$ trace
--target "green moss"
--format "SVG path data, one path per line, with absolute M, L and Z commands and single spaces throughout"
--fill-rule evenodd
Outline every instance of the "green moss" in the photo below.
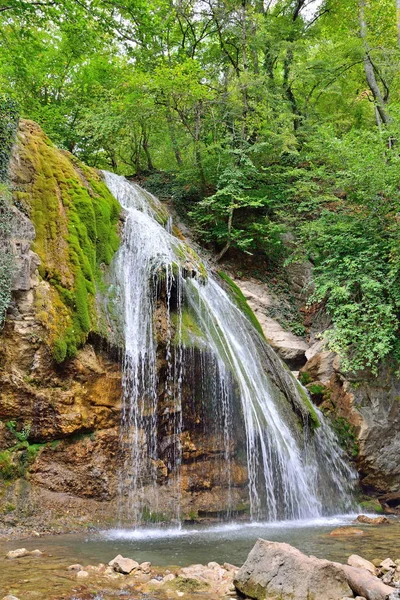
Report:
M 333 419 L 331 419 L 331 424 L 338 438 L 340 445 L 346 450 L 348 454 L 354 457 L 357 457 L 359 450 L 358 446 L 358 442 L 354 426 L 349 423 L 344 417 L 336 417 Z
M 19 465 L 14 462 L 12 452 L 9 450 L 5 450 L 0 453 L 0 479 L 5 480 L 11 480 L 19 476 Z
M 370 500 L 365 500 L 360 502 L 359 504 L 361 509 L 366 512 L 371 512 L 381 514 L 383 514 L 383 509 L 381 505 L 378 500 L 372 499 L 368 499 Z
M 47 331 L 47 341 L 52 350 L 54 360 L 59 363 L 75 355 L 78 347 L 86 341 L 88 332 L 97 328 L 97 312 L 95 306 L 96 287 L 101 280 L 102 264 L 109 264 L 119 245 L 117 226 L 120 213 L 120 205 L 112 195 L 96 171 L 87 167 L 70 154 L 59 150 L 52 145 L 38 126 L 29 122 L 22 122 L 23 134 L 19 140 L 19 153 L 24 162 L 35 175 L 28 191 L 18 197 L 35 226 L 36 236 L 33 248 L 41 260 L 39 274 L 51 284 L 52 290 L 42 293 L 37 302 L 37 315 Z
M 265 339 L 265 336 L 261 326 L 256 316 L 249 306 L 245 297 L 239 287 L 235 283 L 227 274 L 222 271 L 218 271 L 218 274 L 221 278 L 229 287 L 233 298 L 235 303 L 242 312 L 252 324 L 258 333 Z
M 295 380 L 299 394 L 302 400 L 303 404 L 306 408 L 308 412 L 310 418 L 311 428 L 315 429 L 320 426 L 320 422 L 315 408 L 310 399 L 306 391 L 299 382 Z
M 179 323 L 179 316 L 177 313 L 173 313 L 172 318 L 172 324 L 175 331 L 175 335 L 173 339 L 173 344 L 176 345 L 181 344 L 186 347 L 201 347 L 205 344 L 204 335 L 196 321 L 193 315 L 188 307 L 183 307 L 181 314 L 181 319 Z
M 179 576 L 173 580 L 169 583 L 169 587 L 181 592 L 186 593 L 194 593 L 205 589 L 209 587 L 206 582 L 201 582 L 196 579 Z
M 299 378 L 300 382 L 305 386 L 312 382 L 312 378 L 310 374 L 307 372 L 305 371 L 300 373 Z

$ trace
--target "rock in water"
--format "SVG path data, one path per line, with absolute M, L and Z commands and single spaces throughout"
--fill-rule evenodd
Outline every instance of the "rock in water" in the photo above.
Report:
M 381 516 L 374 518 L 369 517 L 365 515 L 359 515 L 356 520 L 357 522 L 369 524 L 374 525 L 390 524 L 390 523 L 389 519 L 383 516 Z
M 365 535 L 365 531 L 352 527 L 339 527 L 328 534 L 331 536 L 337 537 L 342 536 L 360 536 Z
M 244 595 L 257 600 L 263 600 L 268 597 L 296 600 L 308 600 L 312 598 L 327 600 L 340 600 L 344 597 L 349 597 L 353 596 L 352 592 L 341 564 L 306 556 L 295 548 L 285 543 L 271 542 L 259 539 L 250 553 L 246 561 L 237 574 L 234 580 L 235 587 Z

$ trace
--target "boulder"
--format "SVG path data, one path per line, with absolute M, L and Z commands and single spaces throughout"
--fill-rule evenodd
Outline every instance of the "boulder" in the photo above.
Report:
M 349 556 L 347 561 L 348 565 L 353 567 L 360 568 L 364 569 L 368 571 L 373 575 L 376 575 L 376 568 L 373 563 L 355 554 L 354 554 L 350 556 Z
M 359 515 L 356 519 L 357 522 L 369 524 L 374 525 L 390 524 L 390 520 L 387 517 L 381 516 L 373 518 L 369 517 L 365 515 Z
M 338 537 L 341 536 L 360 536 L 365 535 L 365 531 L 352 527 L 347 526 L 349 527 L 340 527 L 336 529 L 329 533 L 330 536 Z
M 239 570 L 234 580 L 234 584 L 237 590 L 244 595 L 257 600 L 263 600 L 268 597 L 296 600 L 308 600 L 312 598 L 327 600 L 340 600 L 345 596 L 352 596 L 352 590 L 348 583 L 342 565 L 302 554 L 299 550 L 285 543 L 271 542 L 259 539 L 250 553 L 245 563 Z
M 343 566 L 343 570 L 347 578 L 349 584 L 355 595 L 363 596 L 367 600 L 386 600 L 389 595 L 394 591 L 392 587 L 384 584 L 381 580 L 374 576 L 366 570 L 344 565 Z
M 107 564 L 112 567 L 117 573 L 128 574 L 132 572 L 135 569 L 139 567 L 139 563 L 129 558 L 125 558 L 121 555 L 117 555 L 113 560 Z

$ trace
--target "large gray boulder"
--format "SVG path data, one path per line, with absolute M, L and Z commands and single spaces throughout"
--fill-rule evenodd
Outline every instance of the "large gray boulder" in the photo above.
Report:
M 246 561 L 239 571 L 234 581 L 234 586 L 245 596 L 258 600 L 287 600 L 340 600 L 344 597 L 353 595 L 341 564 L 306 556 L 288 544 L 268 541 L 259 539 L 251 551 Z
M 361 596 L 367 600 L 387 600 L 396 590 L 386 585 L 365 568 L 358 568 L 305 555 L 295 548 L 285 543 L 272 542 L 259 539 L 250 553 L 246 561 L 237 574 L 234 580 L 234 584 L 237 590 L 247 597 L 258 600 L 339 600 L 356 595 Z

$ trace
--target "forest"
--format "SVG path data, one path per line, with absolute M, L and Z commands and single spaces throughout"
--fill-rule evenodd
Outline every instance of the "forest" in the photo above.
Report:
M 378 369 L 383 359 L 400 360 L 399 328 L 400 324 L 400 142 L 400 2 L 393 0 L 2 0 L 0 4 L 0 104 L 2 144 L 8 144 L 15 114 L 37 122 L 54 143 L 92 167 L 146 180 L 146 187 L 161 197 L 172 197 L 176 211 L 187 221 L 202 243 L 213 249 L 221 262 L 231 251 L 265 261 L 271 273 L 278 272 L 291 262 L 307 258 L 314 264 L 314 287 L 309 294 L 309 304 L 323 305 L 333 323 L 326 333 L 330 348 L 342 356 L 343 370 Z

